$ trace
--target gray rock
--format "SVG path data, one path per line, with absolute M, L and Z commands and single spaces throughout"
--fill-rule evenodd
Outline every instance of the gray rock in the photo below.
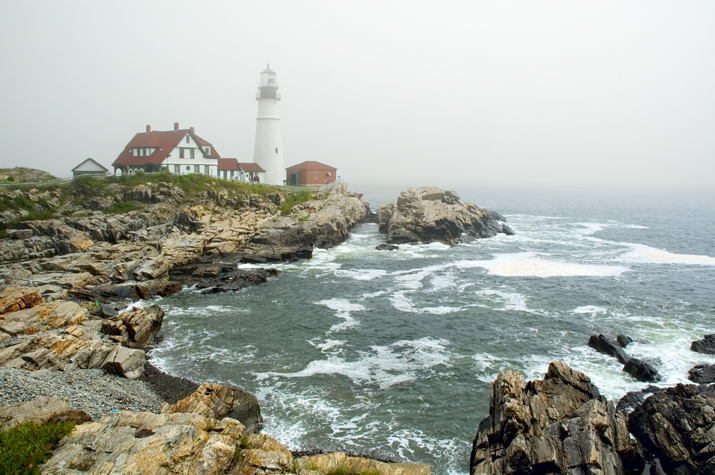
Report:
M 691 346 L 691 350 L 694 351 L 706 354 L 715 354 L 715 334 L 706 334 L 703 339 L 692 342 Z
M 632 358 L 624 364 L 623 371 L 628 373 L 636 379 L 640 381 L 649 382 L 656 382 L 661 380 L 661 377 L 653 365 L 645 361 L 636 358 Z
M 398 245 L 383 243 L 375 247 L 376 250 L 385 250 L 390 251 L 399 250 L 399 246 Z
M 433 187 L 412 188 L 401 193 L 397 200 L 386 203 L 379 207 L 376 213 L 380 232 L 385 233 L 387 244 L 441 242 L 452 245 L 471 239 L 492 237 L 500 233 L 513 234 L 513 230 L 504 224 L 505 218 L 498 213 L 480 208 L 473 204 L 462 202 L 455 191 L 447 191 Z
M 625 364 L 631 359 L 619 345 L 602 334 L 597 335 L 593 335 L 589 338 L 588 345 L 600 352 L 617 358 L 620 363 Z
M 43 425 L 55 421 L 63 419 L 81 423 L 91 420 L 91 416 L 83 411 L 74 409 L 65 402 L 54 397 L 47 397 L 39 396 L 28 402 L 20 403 L 0 407 L 0 432 L 6 431 L 16 425 L 31 421 Z
M 696 383 L 711 383 L 715 382 L 715 365 L 708 365 L 702 364 L 696 366 L 689 370 L 689 374 L 688 379 Z

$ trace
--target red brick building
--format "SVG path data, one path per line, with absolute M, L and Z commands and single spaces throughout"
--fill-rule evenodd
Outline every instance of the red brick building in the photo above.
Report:
M 291 186 L 318 186 L 335 182 L 337 177 L 336 174 L 337 168 L 315 161 L 305 161 L 286 169 L 286 174 L 287 184 Z

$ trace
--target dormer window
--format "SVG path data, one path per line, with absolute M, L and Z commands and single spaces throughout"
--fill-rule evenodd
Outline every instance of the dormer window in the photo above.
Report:
M 204 149 L 206 154 L 209 155 L 210 155 L 210 147 L 205 147 Z

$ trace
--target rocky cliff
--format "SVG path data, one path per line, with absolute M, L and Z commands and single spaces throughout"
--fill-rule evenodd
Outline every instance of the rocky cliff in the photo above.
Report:
M 191 193 L 170 182 L 150 183 L 133 186 L 124 186 L 114 183 L 105 186 L 102 194 L 90 189 L 82 203 L 61 204 L 65 191 L 9 190 L 0 199 L 4 203 L 29 203 L 26 208 L 8 209 L 0 217 L 0 225 L 13 227 L 4 231 L 5 239 L 0 239 L 0 282 L 37 287 L 43 297 L 51 299 L 75 297 L 104 300 L 115 298 L 135 299 L 170 294 L 181 288 L 176 282 L 202 281 L 206 287 L 223 285 L 225 291 L 265 281 L 272 273 L 258 270 L 251 275 L 236 275 L 236 264 L 241 261 L 260 262 L 289 260 L 311 257 L 313 247 L 329 247 L 347 238 L 349 228 L 369 215 L 369 205 L 359 194 L 348 192 L 346 184 L 339 184 L 286 211 L 280 208 L 288 192 L 257 193 L 239 189 L 211 187 Z M 59 218 L 16 222 L 28 213 L 37 213 L 42 206 L 53 206 Z M 115 214 L 106 212 L 117 207 L 117 203 L 129 211 Z
M 385 233 L 387 243 L 418 243 L 441 242 L 452 245 L 471 239 L 492 237 L 500 233 L 513 234 L 511 228 L 505 224 L 506 219 L 496 212 L 483 209 L 471 203 L 464 203 L 454 191 L 447 191 L 433 187 L 412 188 L 401 193 L 397 200 L 386 203 L 379 207 L 376 213 L 380 232 Z

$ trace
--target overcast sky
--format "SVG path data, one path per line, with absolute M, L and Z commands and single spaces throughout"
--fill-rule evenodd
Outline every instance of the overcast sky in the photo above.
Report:
M 57 176 L 70 176 L 72 168 L 89 156 L 109 167 L 131 138 L 150 124 L 154 130 L 170 130 L 177 121 L 212 143 L 222 156 L 252 162 L 257 106 L 255 96 L 259 75 L 269 61 L 280 83 L 282 140 L 286 167 L 310 159 L 336 166 L 339 174 L 354 187 L 385 184 L 405 186 L 436 185 L 461 189 L 471 186 L 629 188 L 655 188 L 715 191 L 715 2 L 709 1 L 538 1 L 448 2 L 322 1 L 202 2 L 166 1 L 0 1 L 0 167 L 26 166 L 44 169 Z

